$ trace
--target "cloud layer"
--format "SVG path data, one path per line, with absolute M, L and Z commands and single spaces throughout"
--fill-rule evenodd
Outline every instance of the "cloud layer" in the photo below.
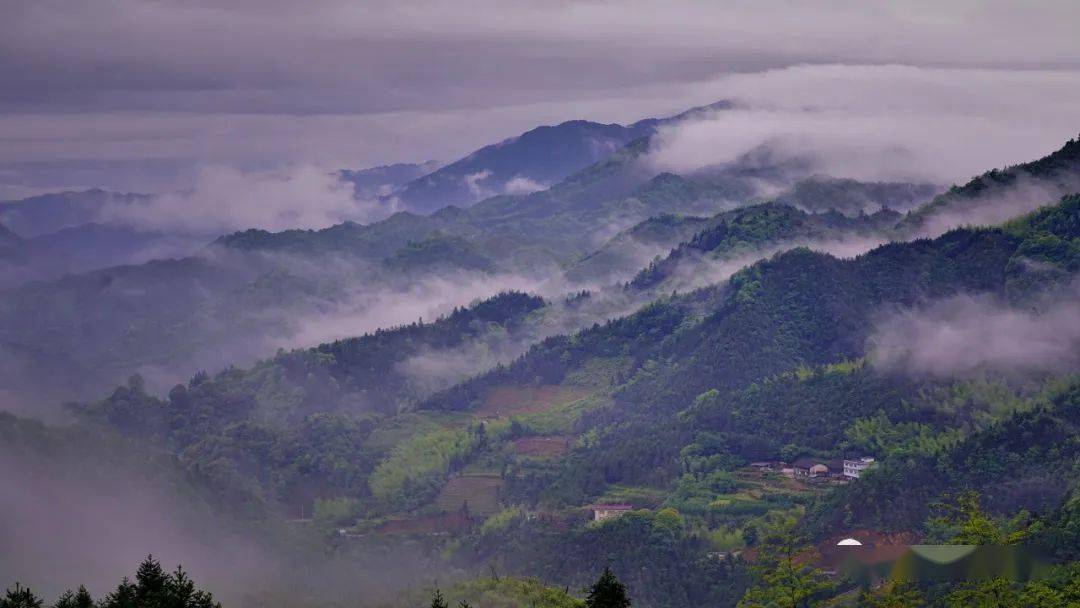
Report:
M 153 2 L 146 0 L 95 0 L 74 5 L 58 0 L 0 3 L 0 81 L 0 174 L 21 162 L 125 162 L 125 167 L 80 176 L 78 185 L 159 189 L 138 179 L 108 182 L 115 172 L 152 161 L 223 164 L 248 170 L 307 163 L 353 167 L 432 158 L 447 160 L 539 124 L 577 118 L 619 122 L 666 114 L 722 98 L 725 87 L 714 86 L 718 75 L 751 74 L 802 64 L 901 64 L 931 68 L 983 69 L 992 94 L 980 96 L 982 104 L 1026 94 L 1038 101 L 1048 89 L 1029 89 L 1009 75 L 1034 68 L 1066 72 L 1080 69 L 1080 50 L 1073 27 L 1080 15 L 1076 2 L 1047 1 L 1021 6 L 1008 2 L 910 2 L 897 6 L 834 0 L 805 5 L 777 0 L 750 3 L 565 1 L 561 2 L 470 0 L 460 2 L 319 0 L 301 5 L 279 1 Z M 880 113 L 843 127 L 853 131 L 886 129 L 874 117 L 889 114 L 896 102 L 952 103 L 931 90 L 907 87 L 908 79 L 891 80 L 888 72 L 865 90 Z M 1008 118 L 1019 129 L 1051 118 L 1040 103 Z M 830 90 L 838 82 L 802 73 L 793 84 Z M 2 180 L 13 193 L 43 185 L 25 178 L 21 173 Z M 807 119 L 780 106 L 773 117 L 781 123 Z M 780 86 L 771 99 L 782 102 L 794 98 Z M 733 75 L 740 89 L 752 83 Z M 773 71 L 766 80 L 782 85 Z
M 920 376 L 947 377 L 967 377 L 989 372 L 1009 376 L 1020 376 L 1036 373 L 1080 371 L 1080 302 L 1075 297 L 1054 304 L 1042 312 L 1009 308 L 986 298 L 962 296 L 938 302 L 924 309 L 904 311 L 884 319 L 878 326 L 871 340 L 870 357 L 875 366 L 886 371 Z
M 103 220 L 131 224 L 142 228 L 210 234 L 255 228 L 277 231 L 289 229 L 311 229 L 324 228 L 348 219 L 367 223 L 387 216 L 393 209 L 376 201 L 355 200 L 353 186 L 325 170 L 310 166 L 295 167 L 275 172 L 246 172 L 224 166 L 208 166 L 198 171 L 192 190 L 159 194 L 142 204 L 118 204 L 104 209 Z
M 1076 135 L 1080 121 L 1080 71 L 1020 71 L 926 68 L 895 65 L 806 65 L 758 73 L 726 76 L 709 85 L 715 96 L 735 101 L 738 109 L 713 113 L 699 120 L 680 123 L 664 131 L 652 159 L 659 167 L 679 172 L 732 161 L 766 144 L 776 159 L 808 162 L 815 171 L 836 176 L 868 180 L 926 180 L 945 184 L 963 181 L 985 170 L 1042 157 Z

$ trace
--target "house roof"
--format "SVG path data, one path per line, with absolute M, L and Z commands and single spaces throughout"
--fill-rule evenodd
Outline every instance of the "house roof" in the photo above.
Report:
M 792 464 L 792 466 L 797 468 L 808 469 L 813 465 L 822 463 L 823 461 L 804 456 L 796 459 Z
M 597 510 L 630 510 L 634 509 L 633 505 L 625 504 L 597 504 L 591 506 L 592 509 Z

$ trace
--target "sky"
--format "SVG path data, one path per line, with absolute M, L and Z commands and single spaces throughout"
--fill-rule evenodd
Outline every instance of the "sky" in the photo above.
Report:
M 978 130 L 978 120 L 1006 118 L 1015 123 L 1032 117 L 1017 116 L 1025 90 L 1055 108 L 1067 106 L 1076 96 L 1080 51 L 1075 34 L 1080 8 L 1077 2 L 877 2 L 855 1 L 786 2 L 530 1 L 459 0 L 455 2 L 381 1 L 183 0 L 0 0 L 0 196 L 68 187 L 99 187 L 146 191 L 187 188 L 206 166 L 259 172 L 289 166 L 358 168 L 402 161 L 448 160 L 532 127 L 577 118 L 623 123 L 747 93 L 782 100 L 807 95 L 828 104 L 814 84 L 845 80 L 845 95 L 875 94 L 874 103 L 910 116 L 919 110 L 881 97 L 882 84 L 915 81 L 916 89 L 893 86 L 892 95 L 928 95 L 922 110 L 944 107 L 962 117 L 970 81 L 981 110 L 966 128 Z M 995 150 L 1020 140 L 1017 154 L 1048 144 L 1048 133 L 1073 117 L 1065 112 L 1053 123 L 998 136 Z M 769 122 L 794 120 L 785 106 L 762 118 Z M 850 134 L 869 129 L 866 124 L 844 123 Z M 674 153 L 663 160 L 682 166 L 686 160 Z M 934 78 L 955 86 L 934 88 Z M 1061 142 L 1080 130 L 1057 134 Z

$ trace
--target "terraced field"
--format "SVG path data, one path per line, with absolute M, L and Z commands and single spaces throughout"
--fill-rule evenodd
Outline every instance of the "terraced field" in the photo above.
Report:
M 538 436 L 521 438 L 513 442 L 513 448 L 515 453 L 520 456 L 526 456 L 540 458 L 558 457 L 566 453 L 572 446 L 574 437 L 570 435 L 557 435 L 553 436 Z
M 593 391 L 585 388 L 554 385 L 532 387 L 506 386 L 492 388 L 485 394 L 482 405 L 474 414 L 479 418 L 497 418 L 520 414 L 542 412 L 552 408 L 568 404 L 590 395 Z
M 462 505 L 467 503 L 469 514 L 475 518 L 484 518 L 500 511 L 498 494 L 503 482 L 499 476 L 488 474 L 466 474 L 450 478 L 444 486 L 436 500 L 437 507 L 445 513 L 454 513 L 462 511 Z

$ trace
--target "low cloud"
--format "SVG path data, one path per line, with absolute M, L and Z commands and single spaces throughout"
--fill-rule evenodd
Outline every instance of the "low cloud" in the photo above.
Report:
M 987 297 L 959 296 L 935 303 L 925 308 L 902 311 L 886 317 L 879 322 L 869 342 L 870 361 L 878 368 L 887 372 L 944 378 L 974 376 L 986 373 L 1020 376 L 1028 374 L 1074 372 L 1080 370 L 1080 305 L 1078 289 L 1066 292 L 1068 297 L 1036 311 L 1011 308 Z
M 1016 182 L 1006 187 L 994 188 L 982 191 L 976 199 L 955 201 L 943 210 L 928 216 L 919 228 L 919 236 L 936 237 L 954 228 L 966 226 L 995 226 L 1028 213 L 1040 207 L 1057 203 L 1062 196 L 1080 191 L 1080 178 L 1067 176 L 1052 181 L 1040 180 L 1023 175 Z
M 462 180 L 474 197 L 479 198 L 485 196 L 487 190 L 480 184 L 492 175 L 491 170 L 482 170 L 477 172 L 465 175 Z
M 506 290 L 535 291 L 539 283 L 537 279 L 513 274 L 490 275 L 465 271 L 410 280 L 407 285 L 357 288 L 334 304 L 298 316 L 291 331 L 283 338 L 278 346 L 287 347 L 305 347 L 332 340 L 361 335 L 380 328 L 388 328 L 420 320 L 429 321 L 452 311 L 454 307 L 463 306 Z
M 191 190 L 157 195 L 144 204 L 110 206 L 104 210 L 104 219 L 150 229 L 204 233 L 220 233 L 249 228 L 260 228 L 273 231 L 293 228 L 306 229 L 324 228 L 347 219 L 364 223 L 380 219 L 392 212 L 392 208 L 375 201 L 359 201 L 355 199 L 352 185 L 338 179 L 328 171 L 312 166 L 300 166 L 274 172 L 247 172 L 224 166 L 208 166 L 199 170 Z
M 546 189 L 545 185 L 536 181 L 523 176 L 517 176 L 507 181 L 504 187 L 504 193 L 511 195 L 521 195 L 528 194 Z
M 805 164 L 810 171 L 864 180 L 927 181 L 935 183 L 961 182 L 982 171 L 1044 156 L 1075 135 L 1080 120 L 1080 72 L 921 68 L 908 66 L 817 65 L 803 66 L 723 77 L 712 84 L 715 97 L 734 101 L 736 108 L 663 128 L 650 160 L 661 169 L 685 172 L 706 166 L 728 163 L 765 148 L 775 161 Z

